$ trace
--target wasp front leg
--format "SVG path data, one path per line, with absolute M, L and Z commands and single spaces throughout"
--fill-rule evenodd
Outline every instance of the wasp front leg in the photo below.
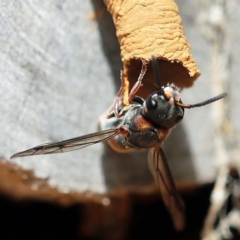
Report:
M 147 69 L 147 61 L 143 60 L 142 59 L 142 64 L 141 71 L 140 73 L 137 81 L 132 88 L 128 97 L 128 100 L 131 101 L 135 96 L 137 92 L 142 85 L 142 81 L 144 76 L 145 76 Z
M 137 92 L 142 85 L 142 81 L 145 74 L 146 74 L 147 68 L 147 62 L 144 60 L 142 60 L 142 64 L 141 71 L 138 78 L 137 82 L 134 85 L 129 94 L 129 81 L 127 77 L 126 73 L 121 71 L 120 77 L 121 81 L 121 85 L 120 89 L 115 98 L 113 103 L 109 109 L 108 111 L 107 118 L 111 118 L 111 117 L 115 116 L 118 118 L 122 117 L 126 111 L 130 108 L 130 104 L 131 102 L 134 98 Z

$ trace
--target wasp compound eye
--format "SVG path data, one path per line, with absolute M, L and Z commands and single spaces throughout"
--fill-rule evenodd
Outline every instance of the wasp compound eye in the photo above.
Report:
M 146 102 L 146 111 L 156 109 L 158 105 L 157 101 L 155 100 L 153 96 L 149 98 L 148 98 Z

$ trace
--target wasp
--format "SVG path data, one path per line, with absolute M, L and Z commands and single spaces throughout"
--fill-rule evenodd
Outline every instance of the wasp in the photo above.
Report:
M 228 95 L 224 93 L 197 104 L 184 104 L 181 99 L 179 89 L 173 84 L 169 84 L 161 86 L 157 60 L 153 55 L 152 60 L 153 68 L 158 88 L 145 99 L 136 95 L 137 91 L 142 85 L 142 81 L 147 69 L 147 62 L 142 60 L 142 68 L 138 79 L 128 95 L 129 102 L 128 106 L 123 104 L 123 79 L 122 85 L 107 116 L 106 121 L 109 128 L 104 130 L 78 137 L 59 142 L 43 144 L 15 154 L 10 158 L 22 157 L 43 154 L 47 154 L 62 153 L 79 149 L 101 142 L 108 141 L 111 147 L 115 150 L 119 152 L 130 149 L 150 149 L 148 160 L 150 169 L 160 189 L 163 201 L 171 216 L 176 230 L 183 230 L 185 226 L 185 219 L 184 215 L 185 207 L 183 202 L 177 190 L 168 165 L 166 157 L 162 148 L 163 143 L 173 128 L 183 120 L 185 108 L 193 108 L 203 106 L 218 100 Z

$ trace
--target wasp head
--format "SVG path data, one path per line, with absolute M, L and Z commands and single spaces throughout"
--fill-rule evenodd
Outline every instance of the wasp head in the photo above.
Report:
M 155 75 L 156 81 L 158 83 L 159 89 L 148 96 L 146 100 L 143 102 L 143 106 L 142 115 L 158 127 L 161 127 L 167 129 L 173 128 L 176 125 L 183 119 L 184 113 L 184 108 L 189 108 L 187 109 L 204 106 L 227 96 L 227 94 L 223 93 L 199 103 L 193 104 L 183 104 L 180 95 L 179 91 L 174 84 L 168 84 L 165 86 L 161 86 L 160 76 L 158 63 L 156 57 L 152 56 L 153 71 Z
M 169 129 L 173 127 L 179 123 L 183 118 L 184 114 L 184 108 L 177 105 L 175 104 L 178 103 L 182 103 L 179 92 L 175 85 L 171 84 L 162 87 L 158 90 L 149 95 L 143 104 L 143 108 L 142 115 L 157 126 Z

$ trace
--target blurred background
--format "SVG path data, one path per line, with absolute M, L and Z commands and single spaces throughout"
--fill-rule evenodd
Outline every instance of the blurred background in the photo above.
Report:
M 1 165 L 0 172 L 1 214 L 6 226 L 13 227 L 21 239 L 55 239 L 198 239 L 208 207 L 210 194 L 219 165 L 230 165 L 239 170 L 239 153 L 240 129 L 239 118 L 240 114 L 239 101 L 238 66 L 240 61 L 239 30 L 239 18 L 240 2 L 236 0 L 220 1 L 221 0 L 177 1 L 185 33 L 192 49 L 192 53 L 202 74 L 191 88 L 183 90 L 181 94 L 184 103 L 196 103 L 223 92 L 228 92 L 228 97 L 216 103 L 197 109 L 186 110 L 184 120 L 171 134 L 164 146 L 171 170 L 187 206 L 188 228 L 183 234 L 172 231 L 171 221 L 161 201 L 160 196 L 147 166 L 147 152 L 143 151 L 122 155 L 116 154 L 101 143 L 78 151 L 61 154 L 20 158 L 9 160 L 12 154 L 43 143 L 63 140 L 97 131 L 97 119 L 106 111 L 112 102 L 120 86 L 119 74 L 122 67 L 119 46 L 111 17 L 101 0 L 84 1 L 74 0 L 70 2 L 55 0 L 40 3 L 32 0 L 8 2 L 1 0 L 0 41 L 0 93 L 1 97 L 0 104 L 0 149 Z M 38 231 L 39 237 L 33 234 Z

